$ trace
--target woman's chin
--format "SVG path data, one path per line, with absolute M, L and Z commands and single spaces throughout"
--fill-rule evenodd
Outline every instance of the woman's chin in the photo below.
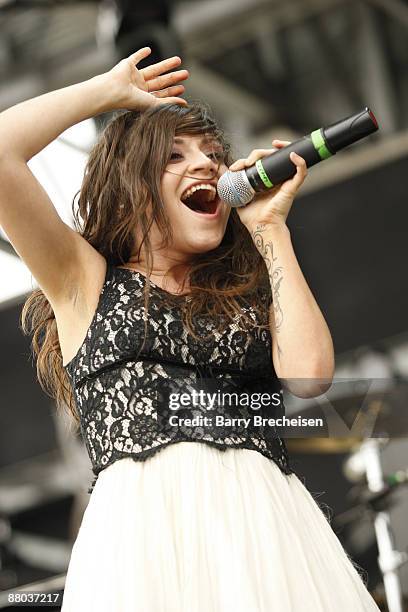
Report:
M 205 235 L 201 236 L 196 236 L 184 246 L 188 247 L 189 252 L 197 254 L 207 252 L 212 250 L 218 247 L 222 239 L 222 235 L 210 237 Z

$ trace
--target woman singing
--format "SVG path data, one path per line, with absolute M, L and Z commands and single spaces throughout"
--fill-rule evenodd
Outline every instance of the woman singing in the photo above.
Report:
M 238 170 L 272 152 L 260 149 L 234 163 L 225 136 L 202 104 L 189 105 L 182 97 L 187 71 L 177 69 L 182 61 L 177 56 L 139 70 L 136 65 L 151 52 L 145 47 L 118 63 L 112 70 L 81 83 L 21 103 L 0 114 L 0 222 L 15 249 L 41 286 L 26 301 L 22 316 L 25 333 L 32 332 L 39 382 L 55 397 L 57 406 L 69 411 L 81 430 L 96 480 L 73 548 L 65 584 L 62 612 L 358 612 L 378 610 L 356 566 L 346 554 L 325 515 L 290 466 L 284 441 L 266 426 L 245 425 L 254 412 L 268 418 L 279 412 L 276 401 L 255 410 L 237 401 L 229 407 L 219 392 L 235 390 L 237 398 L 281 397 L 282 385 L 303 398 L 319 395 L 330 386 L 335 366 L 330 332 L 296 261 L 286 220 L 295 197 L 306 176 L 305 160 L 292 153 L 297 175 L 242 208 L 232 209 L 217 197 L 216 182 L 227 169 Z M 64 224 L 26 163 L 71 125 L 108 111 L 118 111 L 91 151 L 74 214 L 77 231 Z M 272 143 L 277 150 L 288 143 L 277 140 Z M 209 406 L 210 389 L 218 399 Z

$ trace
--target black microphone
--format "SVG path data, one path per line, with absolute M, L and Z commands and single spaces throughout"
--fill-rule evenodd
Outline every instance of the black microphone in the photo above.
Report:
M 264 192 L 283 182 L 296 174 L 296 167 L 289 157 L 292 150 L 305 159 L 307 167 L 312 166 L 321 161 L 329 158 L 338 151 L 378 130 L 378 123 L 372 111 L 367 107 L 361 111 L 326 127 L 318 129 L 274 153 L 259 160 L 252 166 L 240 171 L 227 171 L 220 177 L 217 187 L 219 197 L 234 208 L 244 206 L 253 200 L 256 193 Z

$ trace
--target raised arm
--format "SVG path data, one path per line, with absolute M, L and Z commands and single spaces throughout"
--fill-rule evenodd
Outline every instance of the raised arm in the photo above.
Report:
M 70 299 L 81 262 L 88 260 L 94 250 L 81 236 L 62 221 L 46 193 L 29 169 L 27 162 L 67 129 L 79 122 L 104 112 L 120 109 L 142 110 L 163 102 L 185 103 L 184 99 L 177 97 L 185 90 L 180 82 L 189 76 L 186 70 L 177 70 L 163 75 L 181 64 L 180 58 L 173 57 L 141 70 L 137 69 L 136 64 L 149 55 L 150 49 L 145 47 L 118 63 L 112 70 L 80 83 L 30 99 L 0 113 L 0 224 L 18 254 L 26 264 L 51 303 Z
M 307 174 L 305 161 L 293 152 L 290 157 L 297 168 L 297 174 L 290 180 L 257 197 L 245 207 L 236 210 L 249 231 L 256 247 L 264 259 L 270 280 L 273 302 L 270 313 L 270 321 L 273 348 L 272 355 L 275 371 L 282 382 L 292 393 L 301 397 L 312 397 L 324 393 L 330 386 L 334 371 L 334 352 L 331 336 L 326 322 L 304 277 L 294 252 L 286 220 L 296 194 Z M 239 160 L 229 168 L 234 171 L 251 166 L 259 159 L 272 153 L 274 150 L 254 150 L 246 160 Z M 272 141 L 278 149 L 290 143 L 281 141 Z

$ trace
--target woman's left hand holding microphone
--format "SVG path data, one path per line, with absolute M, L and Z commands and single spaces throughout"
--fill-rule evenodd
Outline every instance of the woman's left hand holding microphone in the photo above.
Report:
M 290 179 L 276 186 L 261 194 L 257 194 L 252 202 L 236 209 L 242 223 L 246 226 L 249 231 L 253 231 L 258 225 L 285 226 L 287 218 L 293 203 L 294 199 L 297 194 L 307 175 L 307 168 L 305 160 L 292 151 L 290 158 L 296 167 L 296 174 Z M 272 142 L 274 149 L 254 149 L 246 159 L 239 159 L 230 166 L 228 170 L 235 171 L 239 171 L 254 165 L 259 159 L 272 154 L 278 150 L 290 144 L 290 142 L 276 139 Z

